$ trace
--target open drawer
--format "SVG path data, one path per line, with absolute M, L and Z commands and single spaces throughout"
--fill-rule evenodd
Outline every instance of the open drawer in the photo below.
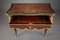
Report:
M 47 28 L 51 28 L 52 22 L 51 24 L 50 16 L 12 16 L 11 19 L 10 23 L 9 23 L 11 28 L 15 28 L 26 29 L 24 28 L 31 29 L 35 29 L 33 28 L 40 29 Z

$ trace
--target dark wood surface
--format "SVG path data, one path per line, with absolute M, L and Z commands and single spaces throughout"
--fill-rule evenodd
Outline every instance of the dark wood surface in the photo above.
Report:
M 8 12 L 19 13 L 54 13 L 54 12 L 51 7 L 49 3 L 13 3 L 8 11 Z
M 12 16 L 11 22 L 8 24 L 27 24 L 31 23 L 36 24 L 51 24 L 50 17 L 46 16 Z

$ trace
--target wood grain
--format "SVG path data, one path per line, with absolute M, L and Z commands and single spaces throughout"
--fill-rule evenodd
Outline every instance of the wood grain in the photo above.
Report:
M 50 4 L 44 3 L 34 3 L 36 4 L 32 3 L 18 3 L 20 4 L 16 3 L 15 4 L 13 3 L 8 11 L 8 12 L 19 13 L 54 13 L 54 12 L 51 7 Z
M 12 16 L 10 23 L 11 24 L 27 24 L 31 23 L 36 24 L 51 24 L 50 17 L 46 16 Z

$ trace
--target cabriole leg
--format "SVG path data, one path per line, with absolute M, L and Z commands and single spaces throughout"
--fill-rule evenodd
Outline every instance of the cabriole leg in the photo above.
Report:
M 44 34 L 45 32 L 44 36 L 46 36 L 47 29 L 45 29 Z
M 17 30 L 18 29 L 14 28 L 15 34 L 17 37 Z

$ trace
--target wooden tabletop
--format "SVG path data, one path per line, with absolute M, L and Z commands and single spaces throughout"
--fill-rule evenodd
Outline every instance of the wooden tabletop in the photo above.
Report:
M 9 10 L 9 11 L 14 12 L 19 12 L 28 13 L 32 12 L 33 13 L 41 12 L 42 14 L 43 12 L 46 13 L 44 12 L 48 13 L 46 12 L 50 13 L 55 12 L 51 9 L 50 4 L 43 3 L 39 4 L 38 3 L 36 4 L 37 3 L 33 4 L 32 4 L 27 3 L 29 4 L 25 3 L 17 4 L 19 3 L 15 3 L 13 4 L 12 4 L 10 9 Z
M 53 14 L 54 12 L 53 9 L 51 8 L 51 5 L 49 3 L 12 3 L 10 9 L 7 11 L 8 15 L 20 15 L 24 13 L 25 14 L 25 13 L 28 13 L 30 15 L 31 13 L 36 13 L 36 14 L 39 13 L 45 15 L 46 14 L 47 15 L 46 13 L 48 13 L 48 15 Z M 30 14 L 29 13 L 30 13 Z

